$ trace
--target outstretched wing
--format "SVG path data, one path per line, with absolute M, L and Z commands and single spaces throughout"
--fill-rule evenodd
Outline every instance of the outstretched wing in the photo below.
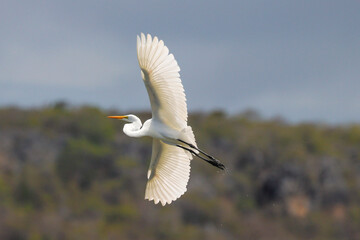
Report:
M 149 33 L 146 38 L 142 32 L 141 37 L 137 36 L 137 55 L 143 79 L 150 99 L 152 111 L 152 118 L 162 122 L 171 127 L 178 130 L 181 130 L 187 126 L 187 110 L 186 99 L 183 86 L 181 82 L 179 71 L 181 71 L 173 55 L 168 53 L 170 52 L 161 39 L 160 42 L 156 36 L 153 40 Z
M 160 201 L 162 205 L 169 204 L 185 193 L 187 189 L 187 185 L 190 174 L 190 161 L 192 158 L 191 154 L 187 154 L 183 149 L 170 145 L 164 143 L 159 140 L 154 138 L 153 141 L 152 156 L 150 166 L 148 172 L 148 180 L 145 193 L 145 199 L 152 201 L 153 199 L 156 205 Z

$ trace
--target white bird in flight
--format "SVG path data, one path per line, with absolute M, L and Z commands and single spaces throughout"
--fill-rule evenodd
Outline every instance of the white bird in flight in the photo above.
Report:
M 173 55 L 164 44 L 164 42 L 156 37 L 152 38 L 150 34 L 145 35 L 141 32 L 141 37 L 137 36 L 137 55 L 142 77 L 150 99 L 152 111 L 152 118 L 145 121 L 143 125 L 138 117 L 132 114 L 123 116 L 109 116 L 109 118 L 120 119 L 128 123 L 124 125 L 123 132 L 130 137 L 141 137 L 148 136 L 153 138 L 152 153 L 151 160 L 147 175 L 148 180 L 145 193 L 145 198 L 156 203 L 161 202 L 162 205 L 169 204 L 185 193 L 187 189 L 187 185 L 190 175 L 190 162 L 194 155 L 221 169 L 225 169 L 225 166 L 219 161 L 210 155 L 201 150 L 197 147 L 194 134 L 191 127 L 187 125 L 187 121 L 188 117 L 186 100 L 184 90 L 179 73 L 180 69 Z

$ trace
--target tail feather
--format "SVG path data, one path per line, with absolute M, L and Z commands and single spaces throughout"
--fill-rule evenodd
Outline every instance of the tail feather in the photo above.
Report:
M 196 148 L 197 146 L 194 134 L 192 129 L 191 126 L 186 126 L 181 132 L 182 136 L 181 137 L 182 140 L 195 146 Z
M 194 145 L 197 149 L 197 146 L 194 134 L 192 129 L 191 126 L 186 126 L 181 132 L 181 134 L 180 139 L 185 142 Z M 200 153 L 195 149 L 193 149 L 196 154 Z M 186 151 L 188 155 L 191 155 L 191 153 L 187 151 Z

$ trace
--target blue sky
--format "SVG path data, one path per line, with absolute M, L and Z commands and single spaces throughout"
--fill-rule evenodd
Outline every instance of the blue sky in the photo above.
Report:
M 360 1 L 265 1 L 90 1 L 81 0 L 77 1 L 0 1 L 0 106 L 15 105 L 26 107 L 42 106 L 62 99 L 72 104 L 93 104 L 100 107 L 118 109 L 122 111 L 150 109 L 148 97 L 140 76 L 136 55 L 136 35 L 142 32 L 157 36 L 164 41 L 179 63 L 190 111 L 220 109 L 235 114 L 250 108 L 258 111 L 265 117 L 281 116 L 292 122 L 309 121 L 322 121 L 330 123 L 360 122 Z

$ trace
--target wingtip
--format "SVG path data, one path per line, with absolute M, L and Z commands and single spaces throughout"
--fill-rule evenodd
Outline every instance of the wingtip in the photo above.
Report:
M 140 34 L 142 39 L 143 37 L 144 39 L 145 35 L 142 31 Z
M 169 206 L 173 201 L 171 200 L 167 201 L 163 201 L 159 199 L 149 198 L 145 197 L 145 200 L 147 200 L 151 202 L 152 200 L 156 206 L 158 204 L 160 203 L 163 207 L 168 204 Z

